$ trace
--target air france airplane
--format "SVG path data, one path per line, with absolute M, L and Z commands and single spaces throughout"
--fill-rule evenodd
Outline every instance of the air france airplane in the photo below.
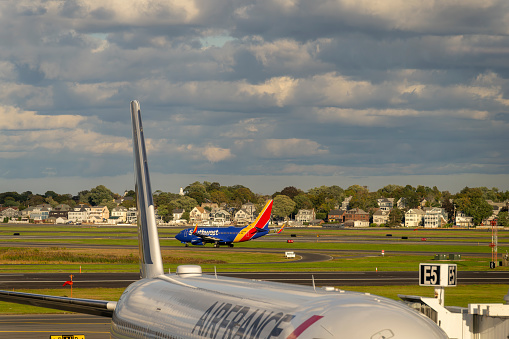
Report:
M 188 246 L 190 242 L 193 245 L 203 245 L 207 243 L 213 243 L 215 248 L 220 246 L 218 245 L 228 245 L 229 247 L 233 247 L 234 243 L 248 241 L 267 235 L 270 231 L 268 227 L 272 208 L 273 200 L 269 200 L 265 205 L 255 221 L 250 225 L 243 227 L 207 227 L 197 228 L 199 227 L 185 229 L 179 232 L 175 237 L 175 238 Z M 276 233 L 281 233 L 284 226 Z
M 175 274 L 164 274 L 157 230 L 139 105 L 138 101 L 131 101 L 131 107 L 138 216 L 141 279 L 130 285 L 117 302 L 63 297 L 7 291 L 0 291 L 0 300 L 111 317 L 110 338 L 169 338 L 174 339 L 199 338 L 222 339 L 285 339 L 337 338 L 376 339 L 386 338 L 401 339 L 447 339 L 447 335 L 429 318 L 398 302 L 374 295 L 343 291 L 332 288 L 316 289 L 312 287 L 242 279 L 203 274 L 200 266 L 190 265 L 178 266 Z

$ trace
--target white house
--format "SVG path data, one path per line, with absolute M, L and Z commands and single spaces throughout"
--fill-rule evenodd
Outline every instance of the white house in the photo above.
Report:
M 423 224 L 424 216 L 425 212 L 421 209 L 409 209 L 405 214 L 405 227 L 415 227 L 422 226 Z
M 435 207 L 429 210 L 427 210 L 424 216 L 424 227 L 427 228 L 437 228 L 442 226 L 446 224 L 447 222 L 447 214 L 444 209 Z
M 308 223 L 316 219 L 316 214 L 314 209 L 303 209 L 299 210 L 295 217 L 295 220 L 298 222 L 302 222 L 302 223 L 306 222 Z

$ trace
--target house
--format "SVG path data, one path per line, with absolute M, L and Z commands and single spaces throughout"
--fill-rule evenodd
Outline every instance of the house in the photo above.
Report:
M 254 221 L 256 212 L 256 205 L 250 202 L 247 202 L 241 206 L 241 209 L 246 211 L 251 217 L 251 221 Z
M 4 207 L 0 208 L 0 215 L 5 218 L 11 219 L 12 218 L 16 218 L 20 216 L 20 212 L 17 207 Z
M 436 207 L 427 210 L 424 216 L 424 227 L 427 228 L 436 228 L 444 226 L 447 222 L 447 214 L 445 211 L 445 209 Z
M 250 223 L 251 221 L 251 216 L 249 212 L 243 209 L 241 209 L 235 213 L 234 218 L 235 221 L 237 225 L 245 225 Z
M 90 207 L 86 205 L 81 205 L 76 207 L 68 212 L 68 220 L 76 223 L 77 222 L 83 222 L 87 220 L 88 218 L 88 212 L 90 211 Z
M 456 226 L 463 227 L 469 227 L 473 226 L 473 217 L 470 217 L 466 215 L 466 214 L 462 212 L 458 212 L 457 214 L 456 212 L 455 224 Z
M 328 214 L 327 218 L 329 222 L 343 222 L 344 220 L 344 215 L 345 211 L 340 209 L 332 209 Z
M 183 219 L 182 218 L 182 217 L 185 212 L 185 210 L 183 209 L 174 209 L 172 212 L 173 217 L 172 222 L 178 224 L 183 223 L 183 224 L 187 223 L 187 220 Z
M 379 226 L 383 224 L 387 224 L 389 220 L 389 216 L 390 212 L 385 210 L 379 209 L 373 215 L 373 223 L 378 225 Z
M 112 219 L 116 221 L 116 223 L 125 223 L 127 220 L 127 214 L 128 210 L 126 207 L 122 206 L 117 206 L 112 209 L 110 219 Z
M 405 214 L 405 227 L 416 227 L 421 226 L 423 225 L 425 212 L 421 209 L 409 209 Z
M 49 218 L 50 208 L 44 207 L 36 207 L 30 214 L 30 218 L 34 220 L 34 222 L 39 222 L 44 221 Z
M 356 209 L 352 209 L 345 212 L 345 216 L 344 218 L 345 222 L 345 226 L 351 225 L 354 227 L 369 227 L 369 213 L 366 212 L 361 209 L 357 208 Z
M 136 224 L 137 222 L 137 216 L 138 212 L 136 207 L 132 207 L 128 209 L 126 216 L 126 222 L 129 224 Z
M 203 208 L 199 206 L 193 208 L 190 213 L 190 222 L 193 224 L 197 223 L 201 223 L 204 221 L 208 221 L 210 216 L 209 217 L 209 212 L 207 211 Z
M 212 226 L 223 226 L 231 223 L 231 214 L 226 211 L 226 210 L 222 209 L 218 209 L 210 213 L 210 217 L 212 224 Z
M 107 207 L 103 205 L 99 206 L 92 206 L 88 214 L 87 222 L 94 223 L 100 223 L 105 222 L 109 219 L 110 215 L 110 213 Z
M 404 197 L 400 197 L 402 198 L 398 199 L 397 203 L 395 204 L 397 204 L 397 208 L 401 210 L 406 209 L 407 207 L 407 199 Z
M 296 215 L 295 218 L 296 222 L 306 223 L 310 223 L 312 221 L 316 219 L 316 213 L 314 209 L 300 209 Z
M 350 202 L 353 197 L 354 196 L 349 196 L 344 199 L 342 203 L 341 210 L 346 210 L 344 211 L 348 210 L 349 206 L 349 204 Z
M 62 218 L 66 220 L 66 222 L 69 216 L 69 210 L 63 210 L 54 208 L 56 209 L 49 211 L 49 213 L 48 217 L 51 218 L 56 218 L 54 219 Z
M 381 211 L 390 211 L 393 207 L 393 202 L 394 198 L 380 198 L 382 199 L 377 199 L 378 205 Z

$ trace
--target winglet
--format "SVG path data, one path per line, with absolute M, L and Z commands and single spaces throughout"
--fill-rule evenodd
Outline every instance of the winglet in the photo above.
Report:
M 286 225 L 287 224 L 283 224 L 282 227 L 275 233 L 280 234 L 281 233 Z
M 135 178 L 138 214 L 137 220 L 140 256 L 140 272 L 142 278 L 153 278 L 164 273 L 160 248 L 159 240 L 155 218 L 155 211 L 150 182 L 145 143 L 141 118 L 140 105 L 138 101 L 131 101 L 131 116 L 133 131 L 133 145 Z

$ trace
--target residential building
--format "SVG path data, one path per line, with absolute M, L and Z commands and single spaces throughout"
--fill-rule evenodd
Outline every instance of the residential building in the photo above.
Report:
M 443 208 L 440 208 L 436 207 L 431 209 L 427 210 L 424 216 L 424 227 L 427 228 L 436 228 L 444 226 L 447 222 L 447 214 Z
M 385 211 L 390 211 L 393 207 L 393 202 L 394 198 L 380 198 L 382 199 L 377 199 L 380 210 Z
M 0 208 L 0 215 L 5 218 L 6 217 L 10 219 L 19 217 L 21 215 L 20 212 L 17 207 L 4 207 Z
M 347 197 L 343 200 L 342 204 L 341 209 L 346 211 L 347 209 L 348 211 L 349 205 L 350 202 L 353 197 L 354 196 L 350 196 L 348 197 Z
M 407 199 L 404 197 L 400 197 L 402 198 L 398 199 L 397 204 L 398 209 L 402 210 L 407 208 Z
M 174 223 L 185 223 L 188 221 L 183 219 L 182 218 L 183 213 L 184 215 L 185 210 L 183 209 L 174 209 L 172 212 L 173 218 L 174 219 L 172 219 Z
M 137 222 L 137 214 L 138 212 L 136 207 L 132 207 L 128 209 L 126 217 L 126 222 L 130 224 L 136 224 Z
M 250 223 L 251 221 L 251 215 L 246 210 L 242 209 L 241 209 L 235 213 L 234 218 L 236 224 L 239 225 L 245 225 Z
M 100 223 L 105 222 L 109 219 L 110 215 L 110 213 L 107 207 L 103 205 L 99 206 L 92 206 L 88 214 L 87 222 L 96 223 Z
M 405 214 L 405 227 L 418 227 L 423 225 L 425 212 L 421 209 L 409 209 Z
M 246 211 L 251 217 L 251 221 L 253 221 L 255 219 L 256 209 L 256 205 L 250 202 L 247 202 L 241 206 L 241 209 Z
M 209 220 L 210 215 L 208 211 L 207 211 L 203 208 L 199 206 L 193 208 L 190 213 L 190 221 L 192 224 L 201 223 L 204 221 Z
M 373 223 L 378 225 L 379 226 L 383 224 L 384 225 L 388 224 L 390 211 L 379 209 L 373 215 Z
M 69 210 L 54 209 L 54 210 L 49 211 L 49 218 L 56 218 L 54 219 L 62 218 L 66 220 L 67 222 Z
M 212 226 L 224 226 L 231 223 L 231 214 L 225 210 L 223 209 L 218 209 L 210 213 L 210 219 L 212 223 Z
M 328 217 L 327 217 L 329 222 L 343 222 L 344 220 L 344 215 L 345 211 L 340 209 L 333 209 L 328 213 Z
M 296 222 L 307 223 L 312 222 L 315 218 L 316 220 L 316 213 L 314 209 L 303 209 L 299 210 L 295 217 Z
M 473 217 L 468 216 L 464 213 L 460 211 L 456 213 L 455 224 L 456 226 L 463 227 L 472 227 L 473 225 Z
M 73 209 L 68 212 L 68 220 L 74 222 L 74 223 L 79 222 L 83 222 L 87 220 L 88 218 L 88 212 L 90 211 L 90 207 L 86 205 L 79 205 L 81 206 L 77 206 Z
M 110 219 L 112 219 L 116 221 L 116 223 L 125 223 L 127 220 L 127 214 L 128 210 L 126 207 L 122 206 L 118 206 L 112 209 Z
M 369 213 L 368 213 L 361 209 L 357 208 L 356 209 L 352 209 L 345 212 L 345 218 L 344 216 L 345 224 L 347 227 L 350 223 L 350 225 L 356 227 L 369 227 Z

